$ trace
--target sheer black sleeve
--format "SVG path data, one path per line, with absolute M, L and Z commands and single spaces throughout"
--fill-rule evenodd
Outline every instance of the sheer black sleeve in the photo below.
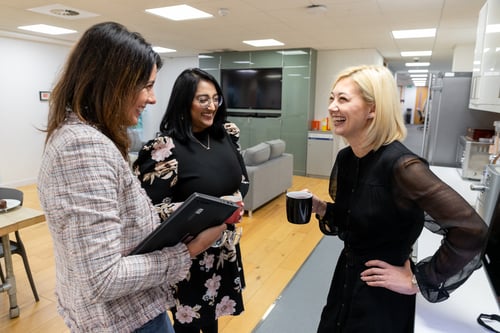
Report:
M 447 299 L 450 293 L 463 283 L 480 265 L 480 255 L 486 240 L 487 226 L 470 204 L 449 186 L 440 180 L 429 168 L 426 163 L 414 156 L 404 156 L 397 163 L 394 169 L 395 198 L 400 206 L 415 203 L 429 215 L 435 224 L 439 226 L 439 233 L 444 236 L 441 244 L 433 256 L 423 259 L 414 266 L 414 270 L 421 293 L 429 302 L 438 302 Z

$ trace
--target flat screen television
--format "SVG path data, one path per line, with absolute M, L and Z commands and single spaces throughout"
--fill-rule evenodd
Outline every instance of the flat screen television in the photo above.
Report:
M 249 69 L 221 69 L 221 84 L 226 104 L 229 109 L 240 109 L 271 110 L 281 110 L 282 100 L 282 68 L 253 68 Z

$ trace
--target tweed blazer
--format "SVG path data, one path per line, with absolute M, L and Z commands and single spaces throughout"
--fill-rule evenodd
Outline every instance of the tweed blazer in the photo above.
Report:
M 148 197 L 131 171 L 128 164 L 112 141 L 95 128 L 79 121 L 74 114 L 69 113 L 64 125 L 52 135 L 44 151 L 38 181 L 38 191 L 53 241 L 56 267 L 56 292 L 59 311 L 72 332 L 131 332 L 166 310 L 167 305 L 172 305 L 170 286 L 185 278 L 192 263 L 187 248 L 184 243 L 147 254 L 128 256 L 129 252 L 159 224 L 159 218 Z

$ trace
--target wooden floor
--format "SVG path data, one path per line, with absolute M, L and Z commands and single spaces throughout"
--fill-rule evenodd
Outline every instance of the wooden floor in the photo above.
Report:
M 285 214 L 285 195 L 283 194 L 255 211 L 252 217 L 245 216 L 241 224 L 243 231 L 241 245 L 246 281 L 246 287 L 243 293 L 245 304 L 245 312 L 239 316 L 222 318 L 219 323 L 220 333 L 249 333 L 253 330 L 267 310 L 277 298 L 320 240 L 322 236 L 318 228 L 316 220 L 312 218 L 311 223 L 304 225 L 292 225 L 287 222 Z M 20 308 L 20 317 L 13 319 L 9 319 L 9 308 L 8 295 L 0 292 L 0 332 L 19 333 L 48 333 L 69 332 L 56 310 L 56 299 L 54 293 L 55 270 L 51 238 L 45 222 L 22 230 L 21 235 L 26 246 L 32 271 L 41 300 L 35 303 L 24 269 L 21 259 L 17 254 L 13 256 L 18 293 L 17 297 Z M 328 180 L 324 179 L 294 176 L 292 190 L 308 189 L 324 199 L 328 199 L 327 190 Z M 24 205 L 33 208 L 40 208 L 35 185 L 20 187 L 25 194 Z

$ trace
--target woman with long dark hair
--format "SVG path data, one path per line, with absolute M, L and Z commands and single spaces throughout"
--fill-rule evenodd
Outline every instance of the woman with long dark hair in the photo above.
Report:
M 248 189 L 246 169 L 239 151 L 239 129 L 232 123 L 226 121 L 226 107 L 220 86 L 213 76 L 198 68 L 184 70 L 174 83 L 167 109 L 160 125 L 161 135 L 146 144 L 141 151 L 134 165 L 134 170 L 141 181 L 144 188 L 160 212 L 162 218 L 166 218 L 175 208 L 177 203 L 184 201 L 192 192 L 199 192 L 240 202 Z M 243 311 L 242 289 L 244 285 L 243 272 L 238 242 L 241 232 L 237 225 L 240 215 L 235 220 L 227 221 L 228 229 L 221 240 L 216 245 L 197 256 L 193 263 L 188 277 L 175 285 L 174 292 L 176 303 L 171 309 L 174 315 L 174 328 L 177 333 L 214 333 L 218 331 L 218 318 L 227 315 L 237 315 Z
M 153 206 L 129 168 L 127 127 L 137 124 L 140 115 L 148 104 L 154 104 L 156 99 L 153 89 L 157 72 L 161 67 L 162 61 L 140 34 L 129 31 L 119 23 L 107 22 L 94 25 L 85 32 L 70 54 L 65 67 L 51 94 L 46 143 L 38 179 L 38 193 L 53 241 L 56 267 L 56 292 L 59 312 L 72 332 L 110 332 L 173 333 L 172 326 L 166 314 L 166 306 L 174 305 L 169 286 L 187 277 L 191 263 L 190 259 L 210 246 L 224 230 L 225 226 L 210 228 L 187 245 L 180 244 L 142 255 L 128 255 L 159 223 L 159 219 Z

